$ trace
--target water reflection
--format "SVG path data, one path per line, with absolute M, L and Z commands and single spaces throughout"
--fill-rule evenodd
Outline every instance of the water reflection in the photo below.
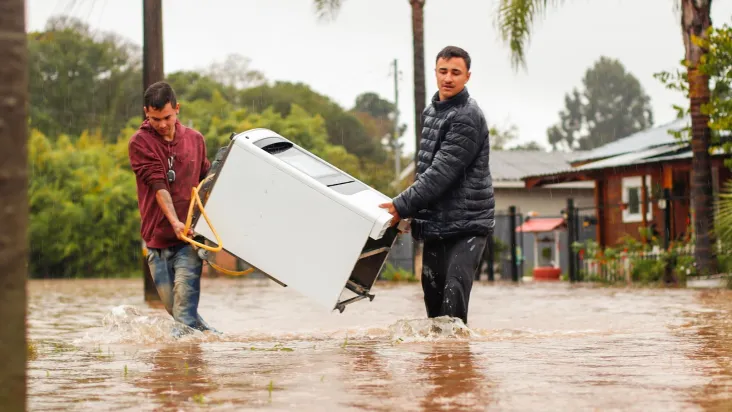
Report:
M 410 410 L 426 411 L 447 410 L 473 411 L 484 410 L 491 402 L 492 381 L 484 374 L 469 341 L 456 341 L 453 337 L 428 343 L 388 344 L 381 342 L 365 341 L 352 346 L 341 355 L 346 366 L 345 372 L 342 376 L 344 387 L 348 388 L 351 398 L 342 405 L 360 410 L 377 411 Z
M 392 401 L 397 397 L 403 383 L 395 383 L 394 377 L 389 369 L 388 358 L 378 351 L 386 348 L 380 348 L 376 342 L 363 342 L 351 346 L 341 355 L 342 361 L 346 366 L 344 379 L 345 385 L 362 395 L 343 404 L 363 410 L 376 411 L 388 411 L 393 410 Z
M 694 336 L 699 340 L 700 346 L 690 354 L 690 358 L 697 360 L 706 375 L 711 377 L 695 396 L 695 402 L 706 410 L 713 411 L 732 411 L 732 338 L 732 291 L 719 291 L 708 291 L 701 294 L 700 299 L 709 309 L 694 316 L 693 320 L 680 329 L 679 333 Z
M 204 353 L 200 344 L 195 343 L 190 344 L 165 346 L 158 350 L 140 357 L 140 361 L 151 366 L 149 371 L 133 381 L 136 386 L 152 393 L 160 407 L 167 409 L 175 409 L 182 404 L 193 402 L 198 403 L 205 403 L 206 395 L 217 389 L 204 361 Z
M 475 411 L 485 410 L 491 399 L 490 392 L 492 385 L 491 381 L 479 370 L 469 342 L 458 342 L 451 344 L 436 344 L 430 345 L 432 350 L 427 353 L 417 371 L 417 376 L 424 376 L 424 381 L 430 384 L 432 388 L 422 399 L 420 404 L 424 411 L 445 410 Z

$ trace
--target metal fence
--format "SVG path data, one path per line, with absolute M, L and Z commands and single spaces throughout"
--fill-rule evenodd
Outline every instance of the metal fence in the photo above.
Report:
M 536 258 L 534 245 L 538 237 L 544 237 L 542 233 L 534 233 L 514 232 L 529 218 L 516 206 L 516 213 L 515 224 L 512 224 L 510 207 L 507 211 L 497 211 L 496 216 L 496 227 L 493 240 L 496 250 L 496 257 L 492 259 L 488 247 L 484 256 L 484 266 L 483 273 L 487 273 L 489 281 L 493 279 L 489 268 L 494 267 L 494 273 L 498 274 L 501 279 L 513 279 L 511 261 L 515 260 L 518 277 L 531 276 L 535 265 Z M 566 229 L 559 231 L 559 262 L 555 262 L 564 274 L 568 273 L 570 257 L 569 248 L 569 234 Z M 577 229 L 575 239 L 582 241 L 595 238 L 595 228 L 580 225 Z M 581 219 L 587 218 L 594 219 L 594 211 L 587 210 L 580 214 Z M 552 216 L 542 216 L 542 218 L 567 218 L 563 215 L 554 215 Z M 552 257 L 557 252 L 553 249 L 557 246 L 550 245 Z M 511 235 L 512 231 L 516 235 L 514 240 Z M 515 250 L 515 254 L 512 258 L 512 250 Z
M 525 217 L 516 206 L 511 206 L 508 210 L 495 212 L 495 224 L 493 236 L 489 241 L 484 252 L 483 263 L 477 276 L 479 279 L 482 273 L 486 273 L 489 280 L 494 280 L 497 274 L 502 279 L 511 279 L 517 281 L 522 275 L 524 271 L 525 253 L 526 248 L 524 244 L 525 236 L 522 232 L 517 233 L 515 229 L 523 224 Z

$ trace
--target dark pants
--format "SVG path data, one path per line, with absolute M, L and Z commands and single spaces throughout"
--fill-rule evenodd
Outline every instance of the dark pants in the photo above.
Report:
M 421 280 L 424 293 L 424 299 L 428 317 L 432 318 L 442 316 L 447 316 L 459 318 L 467 325 L 469 298 L 475 274 L 479 267 L 488 237 L 470 235 L 445 239 L 428 240 L 424 242 L 422 272 Z

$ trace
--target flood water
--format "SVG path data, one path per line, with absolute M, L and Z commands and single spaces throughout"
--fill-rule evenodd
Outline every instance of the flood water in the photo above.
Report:
M 444 410 L 458 411 L 681 410 L 732 410 L 732 298 L 724 291 L 621 289 L 543 283 L 511 285 L 476 283 L 472 293 L 468 327 L 442 319 L 426 320 L 419 284 L 376 284 L 374 300 L 353 303 L 342 313 L 325 314 L 303 297 L 268 280 L 204 278 L 200 310 L 205 320 L 225 335 L 196 334 L 176 340 L 169 333 L 172 322 L 164 309 L 144 303 L 142 280 L 33 281 L 29 283 L 29 336 L 36 351 L 29 363 L 29 410 L 214 410 L 421 411 Z

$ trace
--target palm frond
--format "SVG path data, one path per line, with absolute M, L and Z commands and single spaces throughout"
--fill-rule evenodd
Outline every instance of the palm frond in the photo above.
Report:
M 314 0 L 314 5 L 316 14 L 319 20 L 323 21 L 328 20 L 332 20 L 336 18 L 338 13 L 340 10 L 342 5 L 345 0 Z
M 724 191 L 719 194 L 718 204 L 719 210 L 717 218 L 716 227 L 717 235 L 722 242 L 729 245 L 732 245 L 732 180 L 726 182 Z
M 529 42 L 531 35 L 532 25 L 537 18 L 542 16 L 548 7 L 555 7 L 562 4 L 565 0 L 500 0 L 496 14 L 496 25 L 502 40 L 508 44 L 511 54 L 511 63 L 513 68 L 525 67 L 525 50 Z

